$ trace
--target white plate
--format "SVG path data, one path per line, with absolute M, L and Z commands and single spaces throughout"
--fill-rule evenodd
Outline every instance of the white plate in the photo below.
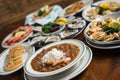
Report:
M 64 40 L 49 44 L 36 51 L 36 53 L 29 58 L 24 67 L 24 71 L 29 75 L 39 77 L 41 76 L 42 77 L 54 75 L 69 69 L 70 68 L 78 62 L 84 55 L 86 50 L 86 46 L 85 45 L 82 41 L 74 39 L 66 39 L 68 40 Z M 64 43 L 68 43 L 77 45 L 80 49 L 80 53 L 78 55 L 72 62 L 65 66 L 59 69 L 53 71 L 47 72 L 38 72 L 34 70 L 33 69 L 31 65 L 31 62 L 33 58 L 37 56 L 37 54 L 39 54 L 42 50 L 50 47 L 55 45 L 62 44 Z
M 88 10 L 93 9 L 96 7 L 91 7 L 91 5 L 89 6 L 85 9 L 84 10 L 82 13 L 82 17 L 86 20 L 90 22 L 91 21 L 93 21 L 93 19 L 89 19 L 89 17 L 87 17 L 87 14 Z M 96 6 L 102 3 L 113 1 L 119 2 L 120 4 L 120 0 L 100 0 L 102 1 L 98 1 L 92 4 L 92 5 L 96 5 Z
M 115 49 L 120 48 L 120 45 L 115 45 L 117 46 L 113 45 L 115 46 L 102 46 L 93 44 L 89 41 L 86 39 L 86 42 L 91 46 L 95 48 L 102 49 Z
M 79 12 L 80 12 L 86 8 L 88 6 L 92 4 L 93 0 L 78 0 L 83 2 L 87 4 L 81 8 L 79 8 L 81 9 L 77 11 L 68 15 L 65 15 L 65 13 L 66 9 L 70 8 L 74 3 L 70 5 L 65 8 L 64 9 L 61 13 L 60 16 L 65 16 L 65 17 L 74 15 Z
M 21 43 L 23 44 L 17 44 L 20 45 L 25 46 L 26 50 L 26 51 L 23 55 L 23 64 L 19 67 L 18 68 L 11 71 L 8 71 L 8 72 L 4 70 L 4 67 L 6 63 L 5 60 L 6 62 L 6 58 L 8 54 L 11 47 L 3 51 L 0 55 L 0 75 L 7 75 L 15 72 L 21 68 L 22 68 L 27 59 L 34 53 L 35 48 L 26 43 Z
M 53 7 L 53 8 L 51 12 L 49 14 L 42 18 L 38 19 L 34 21 L 32 19 L 33 16 L 36 11 L 39 11 L 37 10 L 31 13 L 26 16 L 25 24 L 27 24 L 32 25 L 36 23 L 39 24 L 43 25 L 49 23 L 47 22 L 52 22 L 57 18 L 59 14 L 62 10 L 62 7 L 58 5 L 51 6 Z M 44 7 L 39 9 L 40 10 L 41 9 L 42 10 L 46 8 L 46 7 L 50 7 L 48 5 Z
M 11 47 L 11 46 L 6 46 L 4 44 L 7 39 L 10 38 L 13 35 L 13 33 L 11 33 L 8 36 L 5 37 L 4 40 L 3 40 L 1 45 L 3 48 L 8 48 Z M 19 44 L 23 42 L 26 40 L 34 33 L 32 32 L 29 35 L 30 35 L 25 38 L 26 38 L 15 44 Z M 14 44 L 14 45 L 16 45 Z M 13 45 L 12 46 L 13 46 Z
M 39 78 L 34 78 L 30 76 L 28 76 L 28 75 L 24 73 L 24 79 L 27 80 L 68 80 L 78 75 L 84 71 L 89 65 L 92 59 L 92 52 L 90 48 L 88 47 L 87 46 L 86 52 L 84 56 L 75 66 L 68 70 L 64 72 L 57 75 L 55 75 L 48 77 L 41 78 L 37 79 Z
M 92 22 L 91 23 L 90 22 L 84 31 L 84 37 L 91 42 L 95 44 L 102 45 L 115 45 L 120 44 L 120 40 L 106 41 L 101 41 L 95 40 L 91 38 L 90 39 L 90 35 L 89 37 L 85 32 L 87 28 L 90 28 L 90 25 Z M 102 21 L 106 18 L 111 17 L 109 18 L 118 19 L 116 18 L 120 17 L 120 12 L 113 12 L 113 13 L 102 16 L 94 20 L 93 21 L 93 22 L 96 21 Z

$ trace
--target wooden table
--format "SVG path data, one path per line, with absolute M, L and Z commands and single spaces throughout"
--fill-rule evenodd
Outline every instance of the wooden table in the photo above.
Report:
M 93 58 L 91 63 L 86 70 L 82 72 L 82 73 L 70 80 L 120 80 L 120 49 L 105 50 L 99 49 L 98 49 L 91 47 L 87 44 L 83 35 L 83 33 L 82 33 L 76 37 L 76 39 L 81 40 L 92 49 L 93 53 Z M 3 27 L 0 31 L 0 44 L 5 36 L 6 36 L 13 30 L 19 26 L 24 25 L 24 19 L 20 19 L 22 20 L 19 20 L 6 26 L 1 26 Z M 21 69 L 16 72 L 12 74 L 5 76 L 0 76 L 0 80 L 24 80 L 23 73 L 23 69 Z M 64 3 L 65 2 L 64 0 L 58 3 L 59 4 L 64 7 L 72 2 L 69 1 L 68 3 L 66 3 L 68 2 Z M 0 48 L 0 52 L 2 52 L 4 50 L 1 46 Z M 79 15 L 81 16 L 81 12 Z

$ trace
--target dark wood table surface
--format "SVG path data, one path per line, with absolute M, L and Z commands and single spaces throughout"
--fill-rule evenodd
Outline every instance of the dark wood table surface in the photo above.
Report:
M 92 61 L 88 67 L 80 74 L 72 79 L 70 80 L 120 80 L 120 49 L 107 49 L 109 50 L 97 49 L 92 47 L 87 44 L 83 35 L 83 33 L 82 33 L 75 38 L 76 39 L 81 40 L 92 49 L 93 54 L 93 58 Z M 2 29 L 0 31 L 0 44 L 4 38 L 5 37 L 13 30 L 22 25 L 24 25 L 24 21 L 25 21 L 24 19 L 20 19 L 20 20 L 14 22 L 8 25 L 2 27 Z M 24 80 L 23 73 L 24 73 L 23 69 L 21 69 L 16 72 L 12 74 L 5 76 L 0 76 L 0 80 Z M 59 4 L 64 7 L 71 3 L 70 1 L 65 3 L 64 4 L 64 0 L 56 4 Z M 6 49 L 3 49 L 5 48 L 0 47 L 0 52 L 1 52 Z M 80 16 L 81 16 L 81 13 L 77 14 Z

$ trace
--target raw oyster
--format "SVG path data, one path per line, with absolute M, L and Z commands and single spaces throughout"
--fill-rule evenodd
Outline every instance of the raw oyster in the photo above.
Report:
M 74 30 L 68 30 L 64 31 L 59 34 L 62 39 L 65 38 L 66 38 L 78 32 L 78 29 Z
M 30 42 L 31 45 L 39 42 L 44 42 L 47 37 L 41 36 L 37 36 L 39 37 L 34 37 Z
M 84 27 L 86 23 L 84 20 L 78 19 L 74 19 L 76 20 L 71 21 L 67 26 L 72 29 L 75 29 Z
M 42 32 L 42 27 L 40 26 L 35 26 L 37 27 L 33 27 L 33 31 L 40 32 Z
M 47 43 L 51 42 L 60 41 L 61 40 L 60 36 L 55 35 L 51 35 L 50 37 L 49 35 L 45 41 L 45 43 Z
M 41 36 L 43 35 L 39 32 L 35 33 L 31 36 L 31 38 Z

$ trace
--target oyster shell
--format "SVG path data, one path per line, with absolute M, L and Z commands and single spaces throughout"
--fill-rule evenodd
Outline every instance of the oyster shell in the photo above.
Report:
M 41 36 L 37 36 L 39 37 L 34 37 L 29 43 L 32 45 L 39 42 L 44 42 L 47 37 Z
M 35 26 L 37 27 L 33 27 L 33 31 L 40 32 L 42 32 L 42 26 Z
M 39 32 L 35 33 L 30 37 L 32 38 L 40 36 L 41 36 L 43 35 Z
M 84 27 L 86 23 L 85 21 L 78 18 L 79 19 L 76 19 L 70 22 L 67 26 L 72 29 L 75 29 Z
M 78 29 L 74 30 L 68 30 L 70 31 L 67 30 L 60 33 L 59 34 L 62 39 L 65 38 L 66 38 L 78 32 Z
M 60 36 L 55 35 L 51 35 L 50 37 L 49 35 L 45 41 L 45 43 L 47 43 L 51 42 L 60 41 L 61 40 Z

